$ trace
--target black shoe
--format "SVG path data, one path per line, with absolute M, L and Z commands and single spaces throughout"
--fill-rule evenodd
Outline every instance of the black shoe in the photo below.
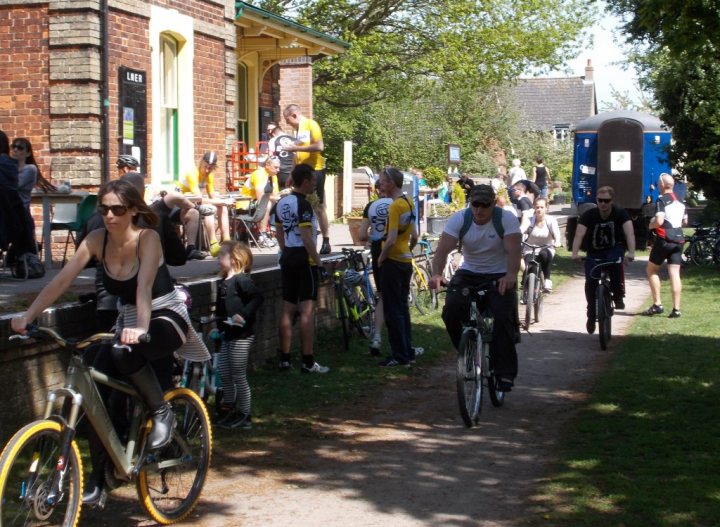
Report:
M 252 419 L 250 415 L 238 411 L 234 413 L 233 419 L 228 419 L 225 423 L 218 425 L 223 428 L 231 430 L 236 429 L 252 429 Z
M 323 255 L 332 253 L 331 252 L 331 247 L 328 240 L 324 240 L 322 244 L 320 249 L 319 254 Z
M 668 318 L 680 318 L 681 316 L 681 311 L 674 308 L 673 309 L 669 315 L 668 314 Z
M 625 306 L 624 299 L 620 298 L 619 299 L 615 299 L 613 303 L 614 303 L 614 308 L 620 310 L 624 310 L 625 308 Z
M 508 392 L 512 391 L 513 383 L 514 385 L 513 380 L 509 379 L 501 378 L 497 378 L 497 391 L 506 392 Z
M 588 334 L 593 334 L 595 331 L 596 325 L 596 321 L 594 315 L 593 317 L 589 317 L 587 318 L 586 327 Z
M 662 314 L 664 311 L 663 307 L 660 305 L 653 304 L 650 308 L 643 312 L 642 311 L 642 315 L 647 316 L 652 316 L 656 314 Z
M 172 438 L 172 432 L 175 425 L 175 413 L 167 402 L 153 412 L 152 417 L 152 428 L 148 436 L 148 448 L 151 450 L 159 449 L 169 444 Z
M 195 249 L 187 252 L 187 260 L 203 260 L 209 255 L 206 252 Z
M 380 351 L 379 347 L 377 347 L 371 346 L 369 349 L 369 354 L 372 356 L 378 356 L 380 355 Z
M 107 493 L 102 485 L 93 485 L 84 492 L 82 498 L 82 503 L 84 507 L 99 508 L 104 508 L 107 497 Z

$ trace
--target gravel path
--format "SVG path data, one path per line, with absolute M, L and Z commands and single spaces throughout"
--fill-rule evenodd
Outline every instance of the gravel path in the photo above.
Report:
M 237 462 L 214 467 L 200 504 L 189 523 L 205 527 L 236 526 L 387 526 L 515 526 L 534 512 L 531 496 L 544 477 L 561 434 L 588 393 L 612 350 L 601 352 L 597 336 L 586 334 L 583 283 L 578 277 L 546 297 L 543 322 L 534 325 L 519 347 L 520 375 L 503 408 L 494 409 L 486 398 L 480 427 L 468 430 L 461 424 L 454 391 L 454 364 L 448 363 L 425 369 L 411 382 L 403 382 L 340 412 L 323 417 L 308 435 L 268 445 L 266 449 L 232 455 Z M 627 271 L 627 309 L 613 317 L 613 334 L 623 334 L 649 292 L 644 276 L 645 262 L 634 262 Z M 138 525 L 136 514 L 114 520 L 89 510 L 82 524 Z M 127 502 L 122 509 L 138 509 Z

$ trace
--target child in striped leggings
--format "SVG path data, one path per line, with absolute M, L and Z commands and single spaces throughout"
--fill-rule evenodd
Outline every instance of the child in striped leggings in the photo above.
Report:
M 245 244 L 235 241 L 224 241 L 218 256 L 222 278 L 218 283 L 216 314 L 221 320 L 218 327 L 224 334 L 221 347 L 218 367 L 223 387 L 223 405 L 232 409 L 217 425 L 226 429 L 251 428 L 251 395 L 247 377 L 247 369 L 249 354 L 255 340 L 255 322 L 256 314 L 263 301 L 263 295 L 257 288 L 250 277 L 253 259 L 251 251 Z

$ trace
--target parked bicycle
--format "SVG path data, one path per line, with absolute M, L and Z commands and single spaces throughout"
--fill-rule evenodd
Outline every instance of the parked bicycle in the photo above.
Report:
M 528 263 L 524 274 L 522 286 L 521 303 L 525 305 L 524 325 L 528 332 L 533 318 L 536 323 L 540 322 L 542 316 L 545 279 L 541 263 L 538 258 L 539 251 L 552 246 L 548 245 L 533 245 L 526 242 L 522 242 L 523 246 L 532 249 L 532 258 Z
M 201 362 L 186 360 L 182 361 L 182 373 L 177 383 L 179 387 L 188 388 L 197 394 L 208 408 L 212 395 L 216 416 L 221 410 L 223 391 L 221 380 L 218 368 L 219 356 L 219 344 L 223 334 L 216 329 L 208 330 L 210 325 L 220 320 L 217 316 L 203 316 L 199 318 L 200 330 L 206 345 L 211 354 L 211 359 Z
M 201 494 L 211 459 L 212 434 L 205 406 L 195 393 L 185 388 L 176 388 L 166 392 L 165 397 L 175 414 L 176 423 L 170 444 L 160 449 L 148 452 L 146 443 L 150 428 L 148 409 L 134 387 L 87 366 L 82 359 L 83 350 L 95 343 L 111 343 L 118 346 L 116 335 L 101 332 L 82 340 L 64 339 L 50 328 L 29 326 L 27 336 L 41 340 L 51 340 L 71 352 L 64 387 L 49 392 L 44 417 L 23 427 L 8 442 L 0 457 L 0 525 L 5 527 L 19 525 L 52 525 L 73 526 L 77 524 L 82 506 L 83 468 L 75 433 L 79 423 L 85 416 L 107 449 L 109 460 L 106 469 L 106 484 L 111 485 L 134 481 L 141 507 L 159 524 L 170 524 L 183 520 L 193 511 Z M 130 395 L 134 404 L 126 442 L 122 442 L 98 390 L 98 383 Z M 11 339 L 28 337 L 14 334 Z
M 690 236 L 686 236 L 686 241 L 685 248 L 683 252 L 683 258 L 686 263 L 692 263 L 699 266 L 704 266 L 711 265 L 713 262 L 720 263 L 720 220 L 711 227 L 703 227 L 698 221 L 692 224 L 696 231 Z
M 430 241 L 424 238 L 419 240 L 417 245 L 421 250 L 420 255 L 414 257 L 412 263 L 413 269 L 413 273 L 410 284 L 410 293 L 409 304 L 414 306 L 423 315 L 427 305 L 433 310 L 437 309 L 438 305 L 438 292 L 429 288 L 430 279 L 432 276 L 432 259 L 433 253 Z
M 374 309 L 375 303 L 374 296 L 368 296 L 367 264 L 363 261 L 364 272 L 359 272 L 353 268 L 347 254 L 343 254 L 336 257 L 327 258 L 322 262 L 334 265 L 345 265 L 346 269 L 337 269 L 333 271 L 332 276 L 336 313 L 342 329 L 344 350 L 349 350 L 351 329 L 355 328 L 362 338 L 371 339 L 374 333 Z
M 494 319 L 485 297 L 487 291 L 496 287 L 495 282 L 488 282 L 476 288 L 464 288 L 462 292 L 463 296 L 470 296 L 470 313 L 467 321 L 463 322 L 463 329 L 459 343 L 456 370 L 456 388 L 461 417 L 468 428 L 477 425 L 481 411 L 484 386 L 486 386 L 493 406 L 500 407 L 505 401 L 505 392 L 498 389 L 499 379 L 490 368 L 490 348 L 489 344 L 492 338 Z
M 590 276 L 598 281 L 595 292 L 597 325 L 601 349 L 605 351 L 612 337 L 612 317 L 614 313 L 614 306 L 611 291 L 609 273 L 610 266 L 622 264 L 623 258 L 609 260 L 605 259 L 593 259 L 596 265 L 591 269 Z

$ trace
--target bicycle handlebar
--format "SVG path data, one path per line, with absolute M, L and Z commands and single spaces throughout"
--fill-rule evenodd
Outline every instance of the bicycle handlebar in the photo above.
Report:
M 83 349 L 96 342 L 101 341 L 111 341 L 116 340 L 120 335 L 116 333 L 107 333 L 103 332 L 94 334 L 82 340 L 76 342 L 74 339 L 66 339 L 59 335 L 54 329 L 31 324 L 26 327 L 27 333 L 26 335 L 15 334 L 10 336 L 9 340 L 33 338 L 45 339 L 49 338 L 53 340 L 63 348 L 73 347 L 78 350 Z M 146 333 L 139 336 L 138 339 L 139 343 L 149 343 L 151 339 L 150 335 Z

